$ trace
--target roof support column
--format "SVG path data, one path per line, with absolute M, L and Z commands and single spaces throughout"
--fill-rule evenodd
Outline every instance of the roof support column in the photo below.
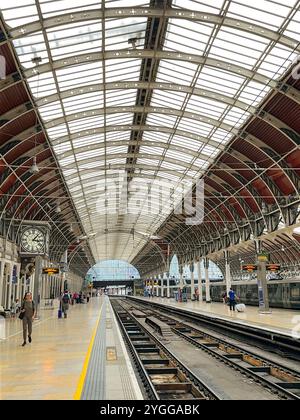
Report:
M 208 271 L 209 267 L 209 259 L 207 258 L 204 259 L 205 277 L 206 295 L 206 303 L 210 303 L 211 301 L 210 294 L 210 290 L 209 273 Z
M 181 290 L 183 287 L 183 266 L 181 265 L 180 264 L 179 269 L 180 281 L 179 286 Z
M 202 259 L 201 257 L 197 263 L 198 277 L 198 286 L 199 298 L 199 302 L 202 302 L 203 298 L 202 280 L 202 271 L 201 267 Z
M 225 264 L 225 273 L 226 289 L 227 297 L 231 287 L 231 280 L 230 263 L 229 258 L 230 256 L 229 251 L 225 250 L 224 252 Z
M 271 312 L 269 307 L 269 303 L 268 288 L 266 276 L 266 264 L 268 259 L 263 251 L 262 246 L 262 240 L 255 240 L 257 256 L 258 264 L 257 278 L 258 286 L 259 309 L 259 312 L 263 314 L 268 314 Z
M 191 300 L 193 299 L 195 292 L 195 283 L 194 270 L 195 266 L 194 268 L 194 263 L 193 261 L 190 265 L 191 279 Z
M 167 279 L 167 297 L 169 300 L 170 296 L 170 273 L 168 272 L 166 273 Z
M 6 286 L 6 279 L 4 279 L 4 269 L 5 261 L 4 259 L 0 259 L 0 304 L 1 306 L 5 306 L 4 303 L 3 294 L 4 296 L 3 290 Z
M 155 282 L 157 286 L 156 287 L 156 292 L 158 298 L 160 295 L 160 289 L 159 280 L 159 276 L 157 273 L 155 276 Z

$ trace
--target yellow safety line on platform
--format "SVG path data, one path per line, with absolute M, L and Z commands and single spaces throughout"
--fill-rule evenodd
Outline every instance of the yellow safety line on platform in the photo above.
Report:
M 80 400 L 85 381 L 86 376 L 90 358 L 94 343 L 97 331 L 101 316 L 102 307 L 101 305 L 100 314 L 96 323 L 88 349 L 85 359 L 83 367 L 78 384 L 74 397 L 74 400 Z

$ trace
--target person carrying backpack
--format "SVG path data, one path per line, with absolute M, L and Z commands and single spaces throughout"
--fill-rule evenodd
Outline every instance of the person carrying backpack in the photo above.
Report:
M 64 313 L 64 318 L 67 318 L 67 312 L 69 308 L 69 305 L 71 301 L 71 297 L 67 289 L 62 296 L 61 300 L 61 304 L 63 315 Z

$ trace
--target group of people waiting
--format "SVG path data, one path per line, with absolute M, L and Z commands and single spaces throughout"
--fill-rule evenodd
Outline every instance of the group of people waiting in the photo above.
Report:
M 90 295 L 89 293 L 86 295 L 81 292 L 77 293 L 78 292 L 74 292 L 73 295 L 67 290 L 65 290 L 60 299 L 60 309 L 65 318 L 67 318 L 67 312 L 69 308 L 70 303 L 71 305 L 83 303 L 89 303 Z

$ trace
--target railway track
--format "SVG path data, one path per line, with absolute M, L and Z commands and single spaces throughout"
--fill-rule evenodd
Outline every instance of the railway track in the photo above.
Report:
M 158 309 L 162 312 L 179 316 L 187 321 L 192 322 L 216 332 L 220 334 L 225 335 L 231 338 L 243 341 L 247 341 L 250 345 L 254 345 L 263 349 L 300 362 L 300 341 L 293 338 L 274 331 L 269 331 L 236 322 L 233 325 L 229 320 L 212 317 L 208 314 L 197 313 L 180 308 L 172 307 L 167 307 L 164 305 L 156 302 L 148 301 L 141 301 L 140 299 L 133 297 L 126 297 L 129 301 L 138 303 L 138 305 L 142 304 L 149 307 L 154 310 Z
M 159 400 L 215 400 L 219 399 L 215 393 L 203 382 L 181 363 L 179 359 L 172 354 L 157 338 L 144 328 L 118 301 L 112 299 L 112 306 L 122 330 L 123 335 L 135 364 L 143 385 L 145 393 L 148 399 Z
M 245 375 L 277 395 L 281 398 L 285 399 L 300 400 L 300 373 L 260 356 L 255 353 L 234 344 L 228 343 L 228 339 L 224 340 L 189 324 L 184 323 L 173 317 L 162 314 L 161 310 L 155 310 L 144 305 L 130 301 L 125 305 L 127 309 L 137 308 L 145 313 L 146 322 L 163 335 L 161 330 L 163 325 L 168 326 L 172 332 L 196 347 L 200 349 L 229 366 Z

